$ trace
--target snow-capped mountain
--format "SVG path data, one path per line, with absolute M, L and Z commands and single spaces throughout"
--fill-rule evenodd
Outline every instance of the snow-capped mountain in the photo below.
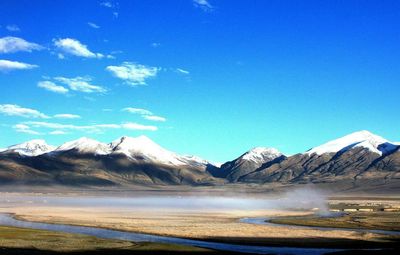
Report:
M 179 166 L 180 165 L 185 165 L 193 163 L 202 164 L 208 164 L 208 162 L 197 157 L 181 156 L 165 149 L 160 146 L 147 137 L 145 136 L 140 136 L 135 138 L 129 137 L 124 136 L 112 142 L 110 145 L 113 154 L 123 154 L 130 158 L 134 160 L 140 159 L 149 162 Z
M 14 152 L 24 156 L 36 156 L 44 154 L 52 151 L 56 148 L 55 147 L 47 144 L 44 140 L 40 139 L 37 139 L 19 144 L 13 145 L 4 150 L 3 152 Z
M 232 182 L 237 181 L 241 177 L 254 171 L 261 167 L 264 164 L 281 157 L 284 158 L 284 155 L 274 148 L 260 147 L 256 147 L 247 152 L 243 154 L 239 157 L 232 161 L 227 162 L 221 165 L 220 169 L 214 171 L 213 174 L 217 176 L 226 178 Z
M 73 141 L 67 142 L 56 148 L 47 144 L 42 140 L 34 140 L 24 143 L 8 147 L 5 151 L 0 152 L 0 182 L 10 183 L 14 181 L 18 183 L 38 183 L 76 185 L 154 185 L 183 184 L 187 185 L 214 184 L 220 184 L 225 182 L 254 183 L 284 183 L 285 185 L 311 183 L 325 184 L 334 183 L 346 184 L 348 188 L 372 185 L 391 185 L 395 188 L 400 186 L 400 143 L 391 142 L 367 131 L 359 131 L 331 141 L 316 147 L 306 152 L 287 157 L 274 148 L 257 147 L 243 154 L 239 157 L 223 164 L 219 167 L 211 164 L 207 161 L 195 156 L 184 156 L 167 150 L 143 135 L 135 138 L 129 137 L 122 137 L 108 144 L 87 138 L 81 138 Z
M 78 152 L 85 153 L 89 153 L 97 155 L 105 155 L 110 154 L 112 150 L 109 144 L 102 143 L 92 139 L 84 137 L 82 137 L 82 138 L 68 142 L 65 143 L 54 150 L 55 153 L 60 152 L 62 152 L 74 150 Z
M 360 147 L 365 148 L 371 151 L 380 155 L 387 153 L 396 149 L 397 145 L 396 145 L 381 137 L 373 134 L 368 131 L 361 131 L 355 132 L 335 140 L 326 143 L 311 149 L 305 153 L 310 155 L 314 153 L 320 155 L 327 153 L 336 153 L 340 151 L 342 152 L 350 149 Z
M 136 161 L 141 161 L 151 163 L 163 164 L 176 166 L 191 165 L 204 167 L 210 164 L 209 162 L 198 157 L 194 156 L 183 156 L 167 150 L 154 142 L 146 136 L 141 136 L 134 138 L 125 136 L 107 144 L 85 137 L 79 138 L 79 139 L 67 142 L 58 147 L 47 145 L 44 140 L 34 140 L 20 144 L 11 146 L 3 151 L 16 152 L 25 156 L 38 156 L 46 153 L 50 153 L 53 155 L 65 152 L 72 152 L 85 154 L 102 155 L 111 155 L 122 154 L 126 156 L 131 160 Z
M 309 151 L 291 156 L 282 161 L 271 164 L 265 165 L 256 171 L 240 178 L 241 181 L 253 183 L 253 182 L 259 182 L 263 183 L 270 182 L 303 183 L 312 182 L 326 182 L 326 183 L 343 181 L 353 183 L 368 176 L 368 179 L 376 179 L 381 182 L 383 177 L 389 179 L 397 174 L 400 174 L 400 150 L 398 145 L 372 133 L 367 131 L 358 131 L 313 148 Z
M 260 147 L 255 147 L 241 156 L 242 159 L 245 160 L 251 161 L 257 163 L 264 163 L 267 161 L 271 160 L 280 156 L 282 156 L 282 153 L 278 151 L 278 150 L 274 148 Z
M 109 185 L 166 185 L 171 184 L 176 185 L 180 184 L 193 185 L 217 183 L 224 182 L 214 178 L 206 170 L 210 167 L 208 162 L 197 157 L 181 156 L 163 148 L 145 136 L 135 137 L 122 137 L 108 144 L 84 137 L 73 141 L 67 142 L 56 148 L 45 145 L 45 141 L 33 141 L 16 146 L 9 147 L 14 151 L 22 152 L 24 156 L 19 158 L 15 153 L 0 153 L 0 186 L 3 180 L 9 183 L 11 179 L 21 183 L 35 182 L 40 183 L 74 185 L 92 185 L 96 186 Z M 34 155 L 41 155 L 39 158 Z

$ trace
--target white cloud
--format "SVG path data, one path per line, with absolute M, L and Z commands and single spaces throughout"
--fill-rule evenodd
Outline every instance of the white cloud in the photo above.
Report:
M 18 105 L 12 104 L 1 104 L 0 107 L 0 113 L 1 113 L 8 116 L 17 116 L 29 118 L 51 118 L 45 114 L 42 113 L 37 110 L 28 108 L 24 108 Z
M 114 76 L 123 80 L 128 84 L 133 86 L 138 85 L 145 85 L 146 83 L 146 79 L 156 76 L 158 71 L 159 71 L 159 68 L 155 67 L 150 67 L 143 65 L 133 63 L 129 62 L 124 62 L 119 66 L 108 66 L 107 65 L 106 70 L 110 71 Z
M 69 38 L 65 38 L 63 39 L 53 39 L 54 45 L 64 53 L 76 56 L 88 58 L 103 58 L 104 56 L 103 54 L 99 53 L 95 53 L 89 50 L 86 45 L 83 44 L 79 41 L 75 39 Z
M 190 72 L 186 70 L 179 68 L 177 68 L 176 71 L 180 73 L 188 75 L 189 73 L 190 75 Z
M 151 42 L 151 46 L 154 48 L 157 48 L 161 46 L 161 43 L 154 42 L 152 44 Z
M 87 93 L 105 93 L 106 89 L 100 86 L 91 84 L 89 83 L 93 80 L 89 77 L 79 77 L 71 78 L 59 77 L 55 77 L 54 79 L 67 85 L 71 90 L 76 91 Z
M 71 130 L 82 131 L 90 133 L 99 133 L 107 129 L 116 129 L 137 130 L 142 130 L 155 131 L 159 129 L 155 126 L 145 125 L 130 122 L 119 124 L 104 124 L 84 125 L 80 125 L 64 124 L 48 122 L 34 121 L 28 121 L 20 124 L 27 125 L 30 129 L 31 127 L 40 128 L 45 128 L 59 130 L 63 131 L 67 130 Z
M 120 8 L 118 8 L 119 6 L 118 2 L 114 2 L 114 3 L 110 1 L 104 1 L 100 3 L 100 6 L 112 9 L 113 11 L 112 13 L 115 18 L 118 18 L 119 14 L 119 13 L 115 10 Z
M 59 129 L 81 130 L 89 129 L 89 126 L 79 126 L 68 124 L 64 124 L 48 122 L 28 121 L 29 122 L 24 122 L 25 125 L 34 126 L 32 127 L 40 128 Z
M 117 129 L 121 127 L 121 126 L 117 124 L 95 124 L 97 125 L 93 125 L 98 128 L 102 128 Z
M 142 116 L 145 118 L 145 119 L 153 121 L 161 122 L 165 122 L 166 120 L 166 118 L 159 116 L 151 115 Z
M 35 135 L 41 135 L 41 133 L 30 129 L 16 129 L 16 132 L 23 133 L 25 133 Z
M 57 85 L 53 82 L 49 81 L 39 81 L 37 85 L 39 87 L 47 90 L 53 92 L 63 94 L 69 93 L 67 92 L 70 91 L 66 88 L 62 86 Z
M 29 129 L 30 127 L 24 124 L 17 124 L 13 126 L 13 128 L 18 129 Z
M 67 132 L 60 130 L 56 130 L 49 132 L 49 134 L 54 135 L 60 135 L 69 134 Z
M 76 119 L 81 118 L 81 116 L 74 114 L 57 114 L 53 116 L 54 118 L 69 119 Z
M 8 31 L 13 32 L 19 32 L 20 30 L 20 29 L 17 25 L 13 24 L 9 24 L 11 25 L 7 25 L 6 28 Z
M 35 65 L 21 62 L 16 61 L 4 60 L 0 59 L 0 71 L 6 72 L 16 70 L 23 70 L 36 68 L 39 66 Z
M 126 111 L 130 113 L 144 115 L 150 115 L 154 114 L 150 111 L 145 109 L 140 108 L 136 108 L 129 107 L 122 109 L 122 111 Z
M 114 6 L 111 2 L 107 1 L 103 1 L 105 2 L 101 2 L 100 5 L 104 7 L 111 8 L 115 7 Z
M 148 120 L 160 122 L 165 122 L 167 119 L 163 117 L 154 115 L 152 112 L 146 109 L 140 108 L 127 107 L 122 109 L 121 110 L 121 111 L 125 111 L 130 113 L 137 114 L 141 115 L 143 118 Z
M 100 28 L 101 27 L 96 24 L 92 22 L 88 22 L 87 24 L 91 27 L 97 29 L 98 29 Z
M 23 133 L 25 133 L 34 135 L 38 135 L 42 134 L 38 132 L 31 129 L 30 128 L 30 127 L 24 124 L 17 124 L 12 127 L 14 128 L 16 132 Z
M 138 130 L 142 130 L 155 131 L 159 129 L 155 126 L 148 125 L 144 125 L 136 123 L 125 123 L 121 125 L 123 129 Z
M 40 45 L 35 43 L 29 42 L 21 38 L 9 36 L 1 38 L 0 39 L 0 53 L 12 53 L 20 51 L 31 52 L 34 50 L 41 50 L 45 48 L 41 46 Z
M 193 0 L 193 2 L 195 6 L 200 8 L 204 11 L 210 11 L 214 9 L 214 7 L 206 0 Z

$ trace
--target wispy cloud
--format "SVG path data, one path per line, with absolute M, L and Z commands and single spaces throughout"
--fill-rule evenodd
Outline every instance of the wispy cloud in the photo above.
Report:
M 31 129 L 28 125 L 22 124 L 17 124 L 13 126 L 13 127 L 16 132 L 29 134 L 34 135 L 38 135 L 42 134 L 38 132 Z
M 19 32 L 20 30 L 20 29 L 17 25 L 13 24 L 9 24 L 11 25 L 7 25 L 6 28 L 8 31 L 13 32 Z
M 108 66 L 107 65 L 106 70 L 110 71 L 114 76 L 123 80 L 128 84 L 133 86 L 140 85 L 146 85 L 146 81 L 148 78 L 155 77 L 160 69 L 156 67 L 151 67 L 139 64 L 128 62 L 123 62 L 121 65 L 117 66 Z
M 55 93 L 64 94 L 68 93 L 69 90 L 66 88 L 62 86 L 58 85 L 51 81 L 39 81 L 37 85 L 39 87 Z
M 151 115 L 142 116 L 145 118 L 145 119 L 153 121 L 161 122 L 165 122 L 166 120 L 166 118 L 159 116 Z
M 51 118 L 45 114 L 40 112 L 40 111 L 33 109 L 21 107 L 21 106 L 13 104 L 1 104 L 0 107 L 0 113 L 9 116 L 16 116 L 28 118 L 42 118 L 46 119 Z
M 64 53 L 66 54 L 87 58 L 103 58 L 104 56 L 103 54 L 99 53 L 95 53 L 89 50 L 87 46 L 88 45 L 83 44 L 79 41 L 75 39 L 71 38 L 65 38 L 63 39 L 53 39 L 53 42 L 56 47 Z M 61 56 L 63 57 L 62 53 Z
M 118 2 L 104 1 L 102 2 L 100 2 L 100 6 L 108 8 L 113 9 L 113 12 L 112 13 L 115 18 L 118 18 L 119 14 L 117 11 L 117 10 L 119 6 Z
M 48 133 L 51 135 L 62 135 L 69 134 L 67 132 L 60 130 L 55 130 Z
M 54 79 L 68 86 L 71 90 L 86 93 L 105 93 L 107 90 L 101 86 L 91 84 L 92 78 L 88 77 L 78 77 L 80 76 L 73 78 L 59 77 L 55 77 Z
M 182 74 L 186 74 L 186 75 L 190 74 L 190 72 L 184 69 L 178 68 L 177 67 L 176 71 Z
M 78 119 L 82 117 L 80 115 L 72 114 L 57 114 L 53 116 L 54 118 L 67 119 Z
M 204 0 L 193 0 L 194 5 L 199 8 L 200 8 L 204 11 L 211 11 L 215 8 L 208 2 L 210 1 Z
M 151 46 L 154 48 L 157 48 L 161 46 L 161 43 L 154 42 L 152 44 L 151 42 Z
M 15 61 L 5 60 L 0 59 L 0 71 L 6 72 L 16 70 L 23 70 L 36 68 L 39 66 L 22 62 Z
M 25 125 L 30 128 L 34 127 L 35 128 L 39 128 L 56 129 L 52 131 L 67 131 L 65 130 L 81 131 L 89 133 L 100 133 L 108 129 L 123 129 L 130 130 L 157 131 L 158 129 L 156 126 L 139 124 L 140 123 L 129 122 L 117 124 L 103 124 L 85 125 L 81 125 L 63 124 L 51 122 L 35 121 L 29 121 L 22 123 L 19 123 Z
M 0 38 L 0 53 L 12 53 L 22 51 L 28 52 L 32 52 L 34 50 L 41 50 L 45 48 L 40 45 L 35 43 L 29 42 L 21 38 L 17 37 L 8 36 L 6 37 Z
M 135 114 L 146 115 L 150 115 L 154 114 L 150 111 L 145 109 L 140 108 L 126 107 L 128 108 L 123 108 L 122 111 L 124 111 Z
M 87 24 L 91 27 L 97 29 L 101 28 L 100 27 L 100 26 L 92 22 L 88 22 Z
M 161 122 L 165 122 L 167 119 L 163 117 L 154 115 L 152 112 L 146 109 L 140 108 L 127 107 L 122 109 L 121 110 L 121 111 L 125 111 L 130 113 L 137 114 L 141 115 L 144 119 L 154 121 Z
M 108 1 L 103 1 L 105 2 L 101 2 L 100 5 L 101 6 L 108 8 L 113 8 L 114 6 L 112 2 Z
M 144 125 L 136 123 L 125 123 L 121 125 L 122 128 L 130 130 L 141 130 L 156 131 L 159 129 L 155 126 L 148 125 Z

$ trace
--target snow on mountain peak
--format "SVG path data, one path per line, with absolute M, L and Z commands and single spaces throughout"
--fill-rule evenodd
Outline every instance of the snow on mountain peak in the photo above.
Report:
M 143 135 L 135 138 L 132 137 L 124 136 L 112 142 L 111 145 L 113 151 L 125 151 L 125 152 L 129 151 L 150 152 L 154 152 L 159 150 L 163 148 L 154 142 L 149 138 Z
M 362 147 L 381 155 L 394 149 L 396 146 L 385 139 L 379 136 L 375 135 L 368 131 L 363 130 L 361 131 L 355 132 L 345 136 L 313 148 L 306 152 L 306 153 L 310 155 L 314 153 L 321 155 L 325 153 L 337 153 L 337 152 L 355 147 Z
M 55 147 L 47 144 L 45 140 L 41 139 L 35 139 L 30 141 L 8 147 L 5 151 L 17 152 L 21 155 L 28 156 L 36 156 L 47 153 L 52 151 L 56 148 Z
M 92 139 L 85 137 L 84 137 L 68 142 L 67 142 L 60 146 L 55 150 L 56 152 L 63 151 L 76 150 L 83 153 L 93 153 L 97 155 L 105 155 L 110 153 L 111 149 L 109 145 L 102 143 Z
M 264 162 L 267 160 L 271 160 L 283 155 L 283 154 L 278 151 L 278 150 L 274 148 L 260 147 L 256 147 L 254 148 L 242 155 L 242 159 L 257 162 Z
M 124 154 L 132 159 L 139 158 L 143 158 L 148 161 L 160 163 L 164 164 L 181 165 L 186 164 L 188 160 L 185 156 L 180 156 L 163 148 L 154 142 L 149 138 L 143 135 L 135 138 L 125 136 L 118 139 L 112 142 L 111 145 L 113 153 L 117 153 Z

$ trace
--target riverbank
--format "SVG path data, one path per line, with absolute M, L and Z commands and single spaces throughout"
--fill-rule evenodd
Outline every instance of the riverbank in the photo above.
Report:
M 19 254 L 28 254 L 33 255 L 37 254 L 44 255 L 67 254 L 76 255 L 80 254 L 84 255 L 105 254 L 150 254 L 169 254 L 173 253 L 186 254 L 191 254 L 195 253 L 204 254 L 226 254 L 228 253 L 194 247 L 170 244 L 152 243 L 145 242 L 141 243 L 136 243 L 127 241 L 101 238 L 85 235 L 51 231 L 32 229 L 4 226 L 0 226 L 0 254 L 4 255 Z

